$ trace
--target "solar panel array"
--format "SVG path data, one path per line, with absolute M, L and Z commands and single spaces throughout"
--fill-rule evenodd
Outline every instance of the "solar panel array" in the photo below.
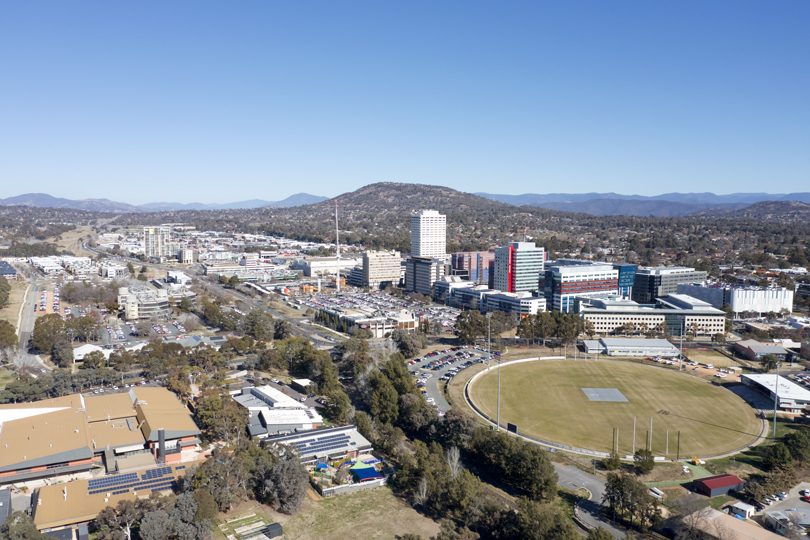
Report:
M 139 475 L 136 473 L 131 473 L 111 475 L 88 481 L 88 494 L 91 495 L 110 492 L 114 495 L 119 495 L 135 490 L 140 490 L 149 489 L 153 491 L 158 491 L 171 488 L 174 481 L 171 467 L 159 467 L 161 468 L 151 469 Z
M 301 454 L 317 454 L 341 448 L 347 446 L 351 439 L 349 435 L 343 434 L 336 434 L 317 438 L 307 441 L 297 441 L 290 444 Z

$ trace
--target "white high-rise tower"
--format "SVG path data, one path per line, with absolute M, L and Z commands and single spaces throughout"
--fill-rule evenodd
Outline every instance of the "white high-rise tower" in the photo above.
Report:
M 412 257 L 436 257 L 445 258 L 447 253 L 446 248 L 446 216 L 434 210 L 422 210 L 412 215 L 410 220 L 411 254 Z

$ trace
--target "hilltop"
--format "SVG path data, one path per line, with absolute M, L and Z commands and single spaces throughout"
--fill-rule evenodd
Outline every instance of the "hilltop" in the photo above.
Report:
M 433 209 L 447 215 L 449 244 L 459 249 L 473 249 L 497 244 L 507 238 L 523 238 L 529 228 L 541 227 L 540 216 L 551 216 L 555 212 L 539 209 L 524 209 L 441 186 L 387 182 L 379 182 L 316 204 L 298 207 L 293 210 L 279 209 L 261 209 L 253 215 L 267 223 L 268 232 L 327 241 L 334 239 L 334 211 L 337 204 L 341 225 L 341 235 L 348 242 L 364 243 L 371 247 L 395 247 L 407 251 L 409 244 L 409 219 L 412 212 L 421 209 Z

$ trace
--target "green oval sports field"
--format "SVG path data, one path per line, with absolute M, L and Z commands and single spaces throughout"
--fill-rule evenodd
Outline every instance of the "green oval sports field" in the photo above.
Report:
M 730 391 L 694 376 L 667 369 L 622 361 L 543 360 L 503 366 L 501 376 L 501 424 L 514 423 L 521 434 L 545 440 L 598 451 L 611 451 L 613 444 L 613 429 L 618 428 L 619 454 L 632 454 L 634 416 L 636 420 L 636 447 L 644 447 L 651 418 L 653 451 L 656 455 L 676 456 L 680 430 L 680 458 L 712 456 L 733 452 L 752 443 L 758 438 L 762 425 L 752 408 Z M 474 404 L 492 418 L 496 418 L 497 370 L 492 370 L 470 384 L 469 395 Z M 597 399 L 603 394 L 616 396 L 619 391 L 627 402 L 590 400 L 583 389 L 596 389 Z

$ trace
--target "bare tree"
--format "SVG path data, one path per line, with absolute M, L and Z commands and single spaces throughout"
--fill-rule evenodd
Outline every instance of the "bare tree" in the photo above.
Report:
M 426 478 L 422 477 L 413 496 L 415 505 L 420 506 L 427 500 L 428 492 L 428 484 Z
M 458 475 L 461 470 L 460 452 L 457 446 L 453 446 L 446 450 L 445 458 L 451 473 L 451 476 L 454 478 Z

